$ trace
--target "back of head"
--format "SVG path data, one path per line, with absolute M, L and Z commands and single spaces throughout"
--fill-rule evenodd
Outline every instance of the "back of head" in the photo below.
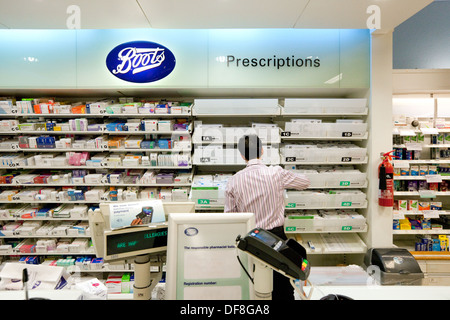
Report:
M 254 159 L 260 158 L 262 154 L 262 143 L 258 136 L 256 135 L 244 135 L 239 139 L 238 144 L 238 148 L 242 156 L 248 161 Z

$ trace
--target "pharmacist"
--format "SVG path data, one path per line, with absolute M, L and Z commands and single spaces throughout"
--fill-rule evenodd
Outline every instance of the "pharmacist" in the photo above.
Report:
M 225 195 L 225 212 L 250 212 L 255 214 L 256 227 L 270 231 L 285 240 L 287 239 L 283 229 L 284 221 L 284 210 L 285 206 L 284 193 L 284 189 L 294 189 L 301 190 L 305 189 L 309 186 L 310 182 L 306 176 L 289 171 L 284 169 L 279 166 L 266 166 L 261 160 L 263 153 L 262 143 L 258 136 L 254 135 L 245 135 L 238 141 L 238 148 L 242 156 L 247 164 L 245 168 L 235 174 L 228 180 Z M 290 283 L 288 278 L 277 272 L 273 272 L 273 285 L 272 300 L 294 300 L 294 290 Z

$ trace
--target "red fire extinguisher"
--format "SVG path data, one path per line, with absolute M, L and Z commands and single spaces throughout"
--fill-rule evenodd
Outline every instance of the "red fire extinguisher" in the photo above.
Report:
M 394 201 L 394 194 L 393 196 L 394 190 L 393 181 L 394 171 L 393 166 L 390 161 L 392 158 L 391 153 L 394 151 L 390 151 L 390 152 L 383 154 L 383 158 L 382 162 L 379 166 L 378 170 L 379 184 L 378 200 L 379 206 L 388 207 L 393 207 Z

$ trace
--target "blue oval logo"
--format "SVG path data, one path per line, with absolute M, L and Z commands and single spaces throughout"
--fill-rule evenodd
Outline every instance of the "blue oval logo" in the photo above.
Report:
M 146 41 L 134 41 L 121 44 L 111 50 L 106 59 L 106 64 L 108 69 L 112 74 L 120 79 L 131 82 L 140 83 L 152 82 L 160 80 L 168 76 L 174 70 L 176 62 L 174 54 L 167 48 L 157 43 Z
M 194 228 L 195 227 L 191 227 L 186 229 L 185 228 L 184 233 L 188 236 L 194 236 L 198 234 L 198 229 Z

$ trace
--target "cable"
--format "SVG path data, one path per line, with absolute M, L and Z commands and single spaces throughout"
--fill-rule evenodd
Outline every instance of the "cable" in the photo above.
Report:
M 237 251 L 237 259 L 239 263 L 247 275 L 249 279 L 250 279 L 253 284 L 254 284 L 254 281 L 252 277 L 251 279 L 251 277 L 247 270 L 241 261 L 239 256 L 239 252 Z M 235 249 L 237 250 L 237 248 Z

